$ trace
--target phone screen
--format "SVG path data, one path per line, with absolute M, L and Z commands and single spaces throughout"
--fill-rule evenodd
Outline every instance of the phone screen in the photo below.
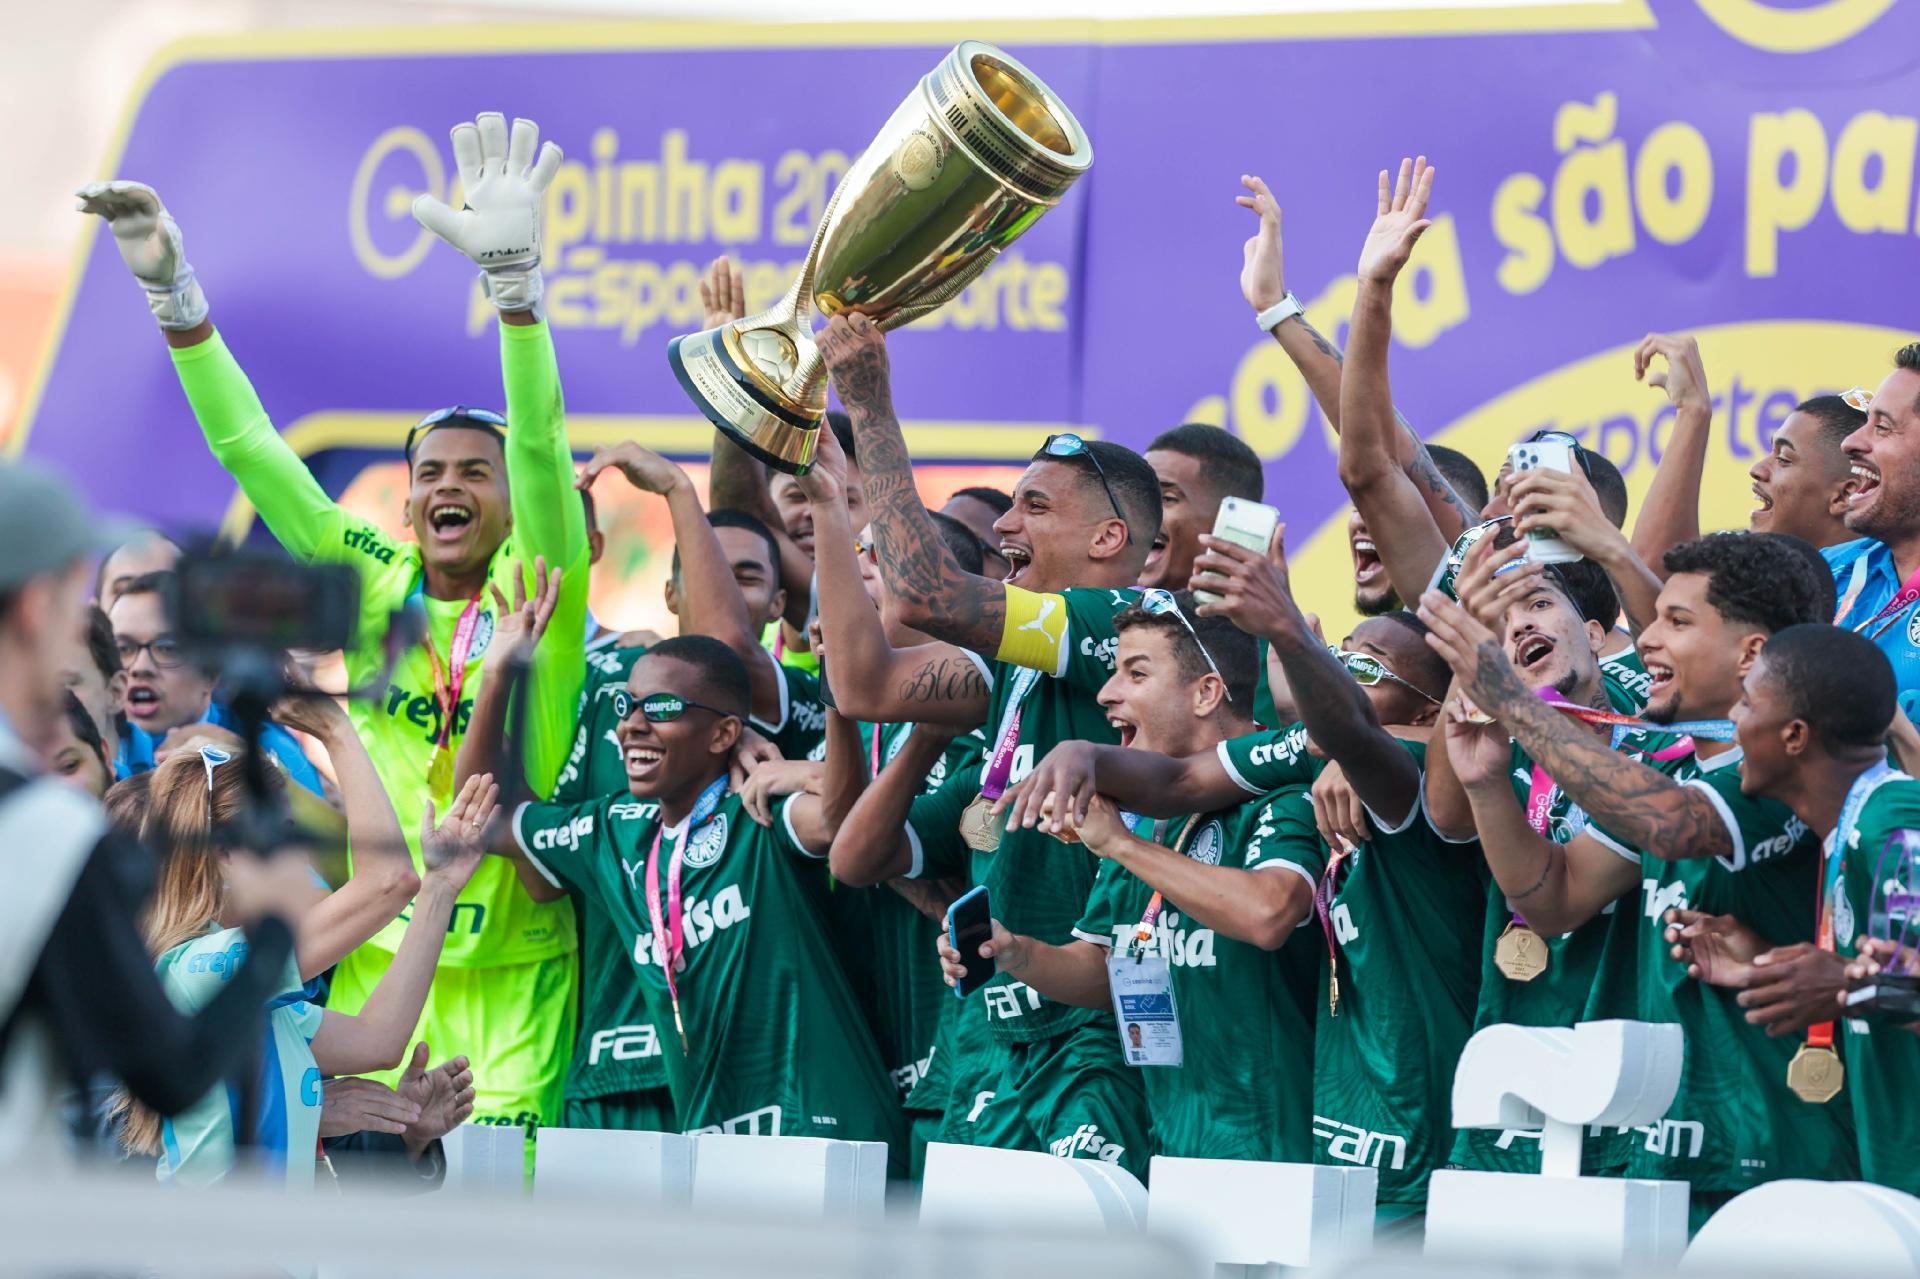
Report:
M 994 960 L 980 956 L 979 947 L 991 937 L 991 912 L 986 887 L 982 885 L 958 899 L 948 909 L 947 920 L 950 943 L 960 955 L 966 971 L 962 979 L 954 988 L 957 997 L 964 997 L 985 984 L 994 976 Z

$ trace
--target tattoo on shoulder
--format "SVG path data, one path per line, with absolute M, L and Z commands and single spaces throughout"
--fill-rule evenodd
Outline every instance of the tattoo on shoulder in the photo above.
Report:
M 962 657 L 943 657 L 930 660 L 915 670 L 900 686 L 899 697 L 903 702 L 924 704 L 961 702 L 986 696 L 988 691 L 986 682 L 979 669 L 972 661 Z

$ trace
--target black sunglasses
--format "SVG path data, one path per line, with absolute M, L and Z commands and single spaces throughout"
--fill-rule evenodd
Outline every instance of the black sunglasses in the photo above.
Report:
M 411 464 L 417 439 L 422 434 L 444 425 L 451 425 L 481 430 L 491 434 L 503 447 L 507 422 L 503 416 L 489 410 L 461 405 L 455 405 L 435 411 L 420 420 L 408 432 L 404 447 L 405 459 Z
M 1102 465 L 1083 437 L 1073 433 L 1056 433 L 1046 438 L 1038 455 L 1055 459 L 1084 457 L 1091 463 L 1116 516 L 1127 528 L 1127 543 L 1133 543 L 1130 525 L 1119 504 Z
M 690 709 L 705 710 L 722 717 L 737 717 L 733 713 L 671 693 L 659 692 L 636 698 L 624 690 L 616 689 L 611 697 L 612 707 L 618 721 L 625 721 L 637 707 L 646 720 L 652 723 L 668 723 L 678 720 Z

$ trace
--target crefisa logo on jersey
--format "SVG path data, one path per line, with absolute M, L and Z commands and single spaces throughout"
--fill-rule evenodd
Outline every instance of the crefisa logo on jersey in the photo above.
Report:
M 1221 860 L 1224 838 L 1223 830 L 1219 821 L 1208 821 L 1193 839 L 1188 855 L 1192 860 L 1208 866 L 1218 866 Z
M 694 868 L 703 868 L 716 863 L 724 850 L 728 833 L 728 819 L 726 813 L 719 813 L 695 834 L 685 853 L 685 864 Z

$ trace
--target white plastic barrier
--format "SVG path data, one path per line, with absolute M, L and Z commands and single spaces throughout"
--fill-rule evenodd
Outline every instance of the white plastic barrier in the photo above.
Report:
M 694 1142 L 683 1134 L 542 1127 L 538 1136 L 535 1194 L 537 1198 L 616 1197 L 630 1207 L 669 1209 L 685 1208 L 692 1200 Z
M 519 1126 L 465 1123 L 446 1134 L 442 1142 L 447 1164 L 445 1186 L 451 1190 L 500 1194 L 521 1194 L 525 1187 L 526 1134 Z
M 1563 1262 L 1639 1267 L 1671 1266 L 1685 1249 L 1689 1187 L 1681 1182 L 1579 1177 L 1582 1138 L 1587 1126 L 1634 1127 L 1659 1121 L 1677 1093 L 1684 1043 L 1678 1025 L 1603 1020 L 1561 1029 L 1495 1025 L 1470 1038 L 1457 1067 L 1452 1098 L 1456 1127 L 1541 1131 L 1542 1171 L 1539 1175 L 1440 1170 L 1430 1180 L 1425 1249 L 1432 1256 L 1551 1256 Z
M 1371 1248 L 1378 1179 L 1375 1168 L 1156 1157 L 1150 1167 L 1149 1223 L 1156 1234 L 1172 1236 L 1192 1245 L 1217 1265 L 1244 1266 L 1324 1264 L 1340 1257 L 1362 1255 Z
M 693 1137 L 692 1205 L 697 1209 L 719 1212 L 746 1209 L 798 1217 L 853 1221 L 877 1220 L 884 1214 L 888 1149 L 884 1143 L 852 1142 L 803 1137 L 771 1137 L 706 1134 Z
M 923 1225 L 969 1228 L 1006 1223 L 1050 1225 L 1062 1231 L 1139 1231 L 1147 1222 L 1147 1192 L 1138 1179 L 1116 1164 L 1100 1160 L 1074 1160 L 1043 1153 L 932 1143 L 926 1149 L 919 1218 Z
M 1710 1217 L 1687 1251 L 1681 1271 L 1721 1274 L 1764 1273 L 1865 1276 L 1920 1275 L 1920 1199 L 1876 1184 L 1786 1180 L 1761 1185 L 1736 1197 Z

